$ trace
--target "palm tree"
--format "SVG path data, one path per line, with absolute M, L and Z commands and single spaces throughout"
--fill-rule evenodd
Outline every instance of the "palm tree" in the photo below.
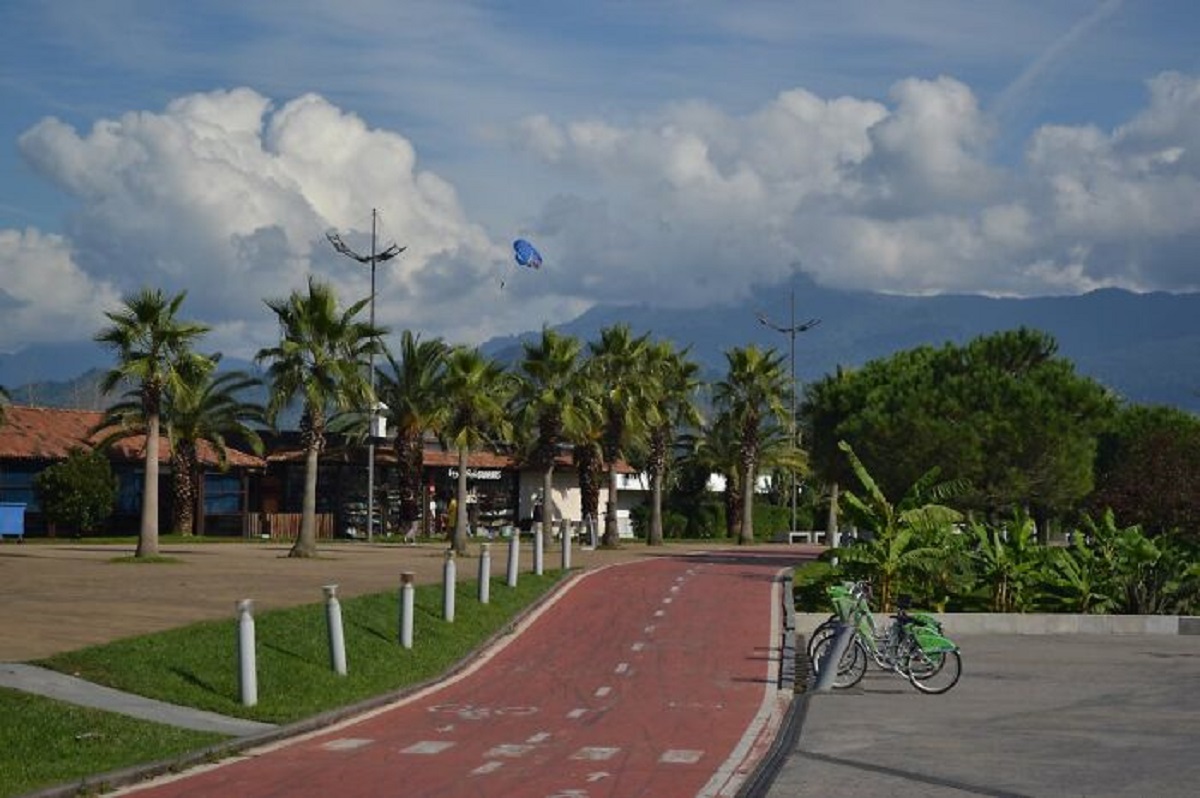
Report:
M 659 377 L 651 383 L 657 395 L 651 398 L 658 404 L 657 422 L 649 431 L 647 470 L 651 478 L 652 496 L 650 526 L 647 536 L 647 545 L 656 546 L 663 544 L 662 504 L 664 478 L 670 463 L 669 458 L 675 442 L 675 430 L 680 425 L 696 427 L 701 423 L 699 411 L 693 399 L 699 386 L 698 374 L 699 366 L 687 358 L 687 352 L 676 352 L 670 341 L 662 341 L 651 347 L 651 367 Z
M 211 367 L 187 376 L 178 389 L 168 395 L 164 404 L 164 419 L 172 454 L 173 510 L 173 530 L 186 536 L 194 533 L 197 508 L 198 486 L 203 474 L 198 451 L 202 442 L 211 447 L 216 456 L 218 466 L 222 471 L 228 467 L 228 437 L 233 436 L 245 441 L 255 453 L 261 455 L 264 449 L 263 443 L 254 425 L 265 424 L 265 409 L 259 404 L 242 400 L 238 394 L 259 385 L 260 381 L 241 371 L 232 371 L 215 375 Z M 214 367 L 220 359 L 219 353 L 211 359 Z
M 158 492 L 160 417 L 164 395 L 177 388 L 182 371 L 199 367 L 195 360 L 204 357 L 193 352 L 191 347 L 209 328 L 203 325 L 178 319 L 177 314 L 187 292 L 182 292 L 168 299 L 161 290 L 144 289 L 125 299 L 121 309 L 104 313 L 113 324 L 99 331 L 94 340 L 113 349 L 118 359 L 117 365 L 106 373 L 101 383 L 102 393 L 109 394 L 120 384 L 132 381 L 139 396 L 146 434 L 142 504 L 137 557 L 152 557 L 158 554 Z
M 418 335 L 406 329 L 401 335 L 400 358 L 396 359 L 390 351 L 386 352 L 388 368 L 377 370 L 377 390 L 395 428 L 393 444 L 398 474 L 400 522 L 407 526 L 405 540 L 413 540 L 426 498 L 423 493 L 422 477 L 424 465 L 424 434 L 439 427 L 444 415 L 443 386 L 445 359 L 450 347 L 440 338 L 422 341 Z
M 185 536 L 193 534 L 200 473 L 198 449 L 202 441 L 212 446 L 222 469 L 226 466 L 228 451 L 225 436 L 234 435 L 245 440 L 255 452 L 261 454 L 263 445 L 258 433 L 246 422 L 264 422 L 263 408 L 256 404 L 242 402 L 235 394 L 260 383 L 242 372 L 228 372 L 213 379 L 214 370 L 222 356 L 218 353 L 207 358 L 192 358 L 179 368 L 179 378 L 173 390 L 164 393 L 160 407 L 160 427 L 166 431 L 172 469 L 172 531 Z M 105 433 L 94 446 L 101 449 L 120 439 L 146 435 L 148 427 L 139 391 L 134 389 L 125 394 L 123 400 L 108 407 L 101 420 L 92 430 L 93 434 Z
M 316 494 L 319 457 L 324 445 L 328 414 L 332 411 L 347 411 L 369 407 L 375 402 L 367 370 L 368 355 L 381 351 L 380 337 L 386 331 L 356 318 L 369 302 L 368 297 L 341 311 L 334 291 L 330 286 L 310 277 L 307 294 L 298 290 L 285 299 L 266 300 L 266 304 L 278 317 L 282 336 L 278 345 L 261 349 L 256 356 L 256 362 L 269 362 L 270 392 L 266 415 L 272 424 L 296 397 L 302 401 L 300 430 L 305 452 L 305 478 L 300 531 L 289 557 L 312 557 L 316 555 Z
M 586 424 L 588 394 L 579 390 L 580 381 L 579 358 L 582 346 L 576 338 L 562 335 L 544 326 L 538 343 L 524 343 L 524 359 L 520 362 L 514 397 L 514 416 L 520 429 L 531 430 L 532 444 L 529 459 L 542 471 L 543 527 L 550 530 L 554 519 L 553 488 L 553 473 L 560 445 Z
M 714 397 L 716 405 L 729 415 L 736 427 L 739 444 L 740 483 L 743 487 L 742 517 L 738 539 L 739 544 L 754 543 L 753 516 L 753 498 L 762 440 L 769 427 L 783 424 L 787 413 L 782 399 L 788 395 L 787 377 L 782 366 L 782 356 L 774 350 L 763 351 L 752 345 L 745 348 L 735 348 L 726 352 L 729 369 L 726 377 L 716 385 Z
M 707 473 L 719 475 L 724 481 L 725 487 L 722 497 L 725 519 L 725 532 L 728 537 L 734 537 L 741 519 L 742 494 L 740 483 L 740 447 L 732 417 L 727 413 L 719 413 L 710 423 L 706 424 L 692 442 L 687 457 L 695 466 Z
M 601 386 L 584 367 L 579 374 L 579 379 L 576 385 L 581 413 L 579 428 L 566 430 L 572 447 L 572 462 L 576 471 L 581 500 L 581 510 L 584 521 L 588 523 L 589 531 L 593 529 L 592 525 L 599 517 L 599 498 L 601 486 L 605 481 L 605 469 L 602 445 L 604 430 Z
M 608 500 L 602 544 L 607 547 L 616 546 L 619 538 L 617 517 L 618 501 L 617 465 L 658 421 L 658 408 L 648 400 L 653 394 L 653 375 L 646 367 L 649 346 L 646 335 L 633 337 L 627 325 L 616 325 L 601 330 L 600 341 L 588 344 L 591 356 L 586 366 L 592 379 L 599 384 L 603 423 L 602 450 L 608 474 Z
M 443 400 L 446 406 L 446 415 L 439 432 L 458 452 L 457 505 L 460 509 L 456 516 L 452 547 L 460 555 L 466 553 L 467 527 L 467 475 L 470 450 L 494 441 L 507 439 L 512 427 L 506 415 L 506 405 L 511 388 L 509 376 L 498 363 L 488 360 L 476 349 L 460 346 L 451 350 L 447 356 Z

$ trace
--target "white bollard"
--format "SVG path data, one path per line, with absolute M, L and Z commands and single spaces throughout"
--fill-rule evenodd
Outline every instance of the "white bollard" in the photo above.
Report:
M 347 675 L 347 668 L 344 633 L 340 603 L 336 594 L 338 585 L 333 584 L 323 586 L 326 604 L 326 611 L 331 669 L 336 673 L 343 676 Z
M 544 550 L 544 544 L 543 525 L 539 522 L 535 522 L 533 531 L 534 539 L 533 568 L 533 573 L 539 576 L 543 574 Z
M 482 604 L 488 604 L 490 600 L 490 576 L 491 564 L 490 543 L 483 543 L 481 546 L 481 553 L 479 565 L 478 580 L 478 590 L 479 602 Z
M 455 553 L 452 549 L 446 552 L 444 568 L 443 615 L 445 621 L 453 623 L 455 616 L 455 604 L 456 572 Z
M 510 587 L 516 587 L 518 583 L 519 555 L 520 551 L 520 529 L 514 526 L 510 542 L 507 565 L 507 585 Z
M 813 692 L 828 692 L 834 686 L 841 661 L 849 647 L 854 637 L 854 629 L 852 625 L 845 623 L 839 623 L 831 645 L 827 647 L 821 662 L 817 663 L 818 673 Z
M 414 583 L 415 576 L 414 572 L 403 572 L 401 576 L 402 588 L 401 586 L 400 620 L 399 626 L 400 632 L 400 643 L 403 648 L 410 650 L 413 646 L 413 631 L 414 597 L 415 592 Z
M 252 613 L 252 600 L 244 599 L 237 602 L 238 624 L 238 632 L 239 692 L 242 705 L 249 707 L 256 706 L 258 699 L 256 665 L 255 625 Z
M 571 531 L 569 522 L 563 518 L 560 525 L 560 530 L 562 543 L 561 558 L 561 569 L 565 572 L 570 570 L 571 566 Z

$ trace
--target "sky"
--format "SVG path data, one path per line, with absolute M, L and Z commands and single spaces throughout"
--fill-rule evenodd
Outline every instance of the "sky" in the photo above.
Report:
M 468 344 L 571 320 L 597 303 L 642 303 L 697 308 L 736 300 L 804 273 L 823 286 L 907 294 L 1064 295 L 1113 286 L 1138 291 L 1200 291 L 1200 4 L 1190 0 L 743 0 L 596 0 L 592 2 L 444 0 L 3 0 L 0 13 L 0 351 L 91 339 L 124 298 L 143 288 L 187 293 L 180 315 L 211 326 L 205 348 L 244 358 L 276 340 L 278 327 L 265 302 L 304 288 L 311 275 L 333 284 L 345 304 L 370 296 L 371 268 L 335 252 L 325 236 L 334 231 L 357 253 L 369 256 L 374 213 L 376 248 L 406 247 L 374 270 L 379 324 Z M 535 242 L 545 262 L 536 272 L 514 264 L 511 243 L 520 236 Z

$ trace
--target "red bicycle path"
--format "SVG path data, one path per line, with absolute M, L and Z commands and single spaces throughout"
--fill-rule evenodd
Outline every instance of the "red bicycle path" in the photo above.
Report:
M 792 694 L 779 688 L 783 571 L 800 560 L 798 553 L 724 551 L 641 560 L 582 573 L 502 640 L 457 675 L 384 707 L 309 734 L 245 751 L 230 759 L 128 788 L 118 794 L 263 798 L 270 796 L 502 796 L 506 798 L 613 798 L 733 795 L 770 746 Z

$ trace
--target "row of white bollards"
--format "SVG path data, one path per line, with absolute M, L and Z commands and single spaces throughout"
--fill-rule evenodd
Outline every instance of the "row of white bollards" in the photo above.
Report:
M 256 706 L 258 699 L 255 628 L 251 598 L 237 601 L 239 698 L 244 707 Z M 338 584 L 322 586 L 325 598 L 330 662 L 331 670 L 344 677 L 348 672 L 341 606 L 337 596 Z M 415 603 L 415 573 L 404 571 L 401 575 L 399 632 L 399 644 L 406 649 L 412 649 Z M 454 550 L 448 550 L 446 554 L 443 573 L 443 620 L 454 622 L 457 573 Z M 480 603 L 487 604 L 490 600 L 491 562 L 490 543 L 482 545 L 478 574 Z M 509 545 L 507 569 L 507 583 L 510 588 L 517 586 L 520 557 L 519 535 L 515 531 Z M 534 532 L 534 573 L 542 575 L 542 539 L 540 525 Z M 564 526 L 563 533 L 563 570 L 569 569 L 570 561 L 570 539 Z

